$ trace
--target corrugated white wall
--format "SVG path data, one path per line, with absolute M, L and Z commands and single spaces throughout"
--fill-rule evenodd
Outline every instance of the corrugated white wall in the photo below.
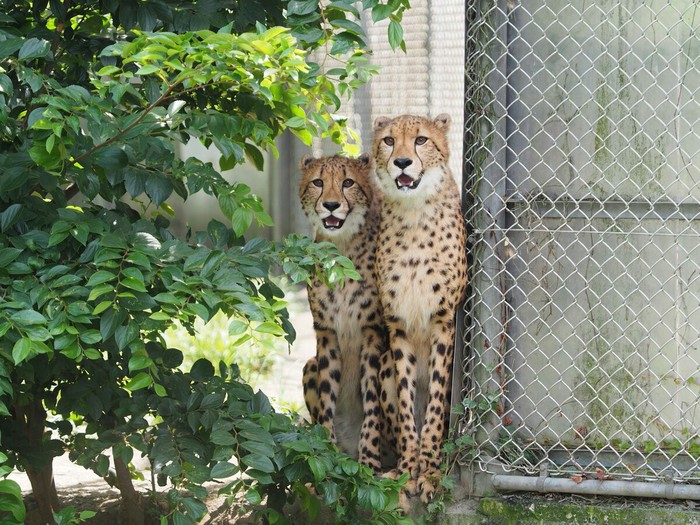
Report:
M 441 113 L 449 113 L 453 121 L 450 133 L 451 167 L 456 179 L 461 182 L 464 97 L 464 65 L 465 5 L 463 0 L 414 0 L 409 10 L 405 12 L 402 23 L 406 44 L 406 53 L 391 50 L 386 36 L 388 21 L 377 24 L 365 23 L 373 56 L 372 62 L 381 68 L 379 74 L 374 77 L 368 86 L 356 95 L 353 106 L 359 109 L 355 122 L 360 122 L 361 134 L 366 151 L 371 148 L 372 134 L 372 123 L 377 116 L 394 116 L 406 113 L 422 114 L 434 117 Z

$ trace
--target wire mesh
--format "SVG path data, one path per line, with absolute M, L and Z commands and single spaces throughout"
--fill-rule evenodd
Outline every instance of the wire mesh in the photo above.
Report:
M 470 351 L 463 364 L 465 416 L 461 431 L 475 439 L 463 458 L 486 472 L 504 468 L 524 473 L 568 476 L 584 472 L 617 479 L 700 481 L 700 147 L 700 6 L 697 0 L 527 0 L 467 0 L 465 129 L 465 206 L 471 230 L 470 242 L 472 298 L 466 308 L 464 338 Z

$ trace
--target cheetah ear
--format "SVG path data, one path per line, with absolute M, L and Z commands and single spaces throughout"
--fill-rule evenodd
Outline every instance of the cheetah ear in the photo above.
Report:
M 367 153 L 363 153 L 357 160 L 359 161 L 362 167 L 366 167 L 369 166 L 371 159 L 370 155 Z
M 451 117 L 447 114 L 444 113 L 437 116 L 434 120 L 435 125 L 441 130 L 446 131 L 448 130 L 451 123 Z
M 300 167 L 301 169 L 305 169 L 308 168 L 315 159 L 311 156 L 303 156 L 301 160 Z
M 381 116 L 377 118 L 376 118 L 374 122 L 374 131 L 380 130 L 381 129 L 387 126 L 391 121 L 392 120 L 388 117 Z

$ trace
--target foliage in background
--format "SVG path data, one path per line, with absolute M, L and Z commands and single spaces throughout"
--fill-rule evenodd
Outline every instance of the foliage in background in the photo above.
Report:
M 177 348 L 183 352 L 184 357 L 181 369 L 188 370 L 198 359 L 207 359 L 215 362 L 222 361 L 228 365 L 237 364 L 241 378 L 247 383 L 253 384 L 270 373 L 275 362 L 275 357 L 281 353 L 281 343 L 279 337 L 253 330 L 249 324 L 237 319 L 232 320 L 218 313 L 206 325 L 202 319 L 195 320 L 194 329 L 197 335 L 191 335 L 183 325 L 175 324 L 164 333 L 164 337 L 169 347 Z
M 328 136 L 352 153 L 352 136 L 331 117 L 341 97 L 366 82 L 371 74 L 357 7 L 351 1 L 275 0 L 218 1 L 148 0 L 2 0 L 0 12 L 0 443 L 10 464 L 28 472 L 43 523 L 80 521 L 62 508 L 52 480 L 52 459 L 68 447 L 71 459 L 95 471 L 120 489 L 129 524 L 143 523 L 142 501 L 132 485 L 129 465 L 135 449 L 147 454 L 158 474 L 191 493 L 170 492 L 168 515 L 176 525 L 196 522 L 203 514 L 201 483 L 221 477 L 232 459 L 257 485 L 250 485 L 275 510 L 276 495 L 298 493 L 307 468 L 318 485 L 335 471 L 333 449 L 319 438 L 317 451 L 296 451 L 278 440 L 281 434 L 305 435 L 232 377 L 213 378 L 209 361 L 197 361 L 188 373 L 175 371 L 183 353 L 166 345 L 162 335 L 176 321 L 193 333 L 198 319 L 207 322 L 220 312 L 234 320 L 232 330 L 295 339 L 282 292 L 269 277 L 277 266 L 295 283 L 318 275 L 332 284 L 357 275 L 350 263 L 331 246 L 294 236 L 278 243 L 244 237 L 251 224 L 272 224 L 259 198 L 244 184 L 228 184 L 209 163 L 177 157 L 175 143 L 196 139 L 221 151 L 220 168 L 227 169 L 247 160 L 262 168 L 262 149 L 275 150 L 274 139 L 287 128 L 307 144 L 313 136 Z M 201 191 L 214 196 L 230 224 L 213 221 L 189 240 L 176 239 L 168 230 L 172 209 L 165 200 L 174 193 L 183 198 Z M 368 488 L 334 499 L 331 484 L 319 492 L 336 504 L 339 517 L 357 506 L 387 513 L 386 523 L 395 522 L 394 503 Z M 363 1 L 374 20 L 390 18 L 388 38 L 394 47 L 401 45 L 400 19 L 407 1 Z M 11 513 L 3 523 L 23 521 L 14 484 L 0 480 L 0 505 Z M 288 475 L 290 456 L 295 458 L 298 478 Z M 378 483 L 360 475 L 347 483 Z

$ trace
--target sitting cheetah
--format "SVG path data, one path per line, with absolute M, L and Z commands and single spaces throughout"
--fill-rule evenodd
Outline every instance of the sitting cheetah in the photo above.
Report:
M 448 166 L 449 155 L 447 133 L 451 119 L 443 113 L 433 120 L 425 117 L 406 115 L 391 119 L 382 116 L 375 121 L 374 153 L 377 177 L 384 194 L 376 257 L 375 272 L 389 337 L 391 351 L 382 356 L 381 403 L 392 430 L 399 458 L 397 473 L 410 472 L 409 492 L 417 486 L 424 502 L 431 498 L 439 475 L 440 451 L 447 420 L 455 331 L 455 312 L 464 298 L 467 282 L 467 268 L 465 248 L 465 230 L 458 188 Z
M 302 158 L 300 195 L 303 209 L 313 225 L 316 241 L 333 241 L 341 253 L 352 260 L 363 281 L 347 281 L 343 288 L 331 289 L 318 280 L 309 287 L 309 299 L 317 341 L 317 354 L 304 366 L 303 381 L 305 401 L 313 421 L 328 428 L 332 438 L 343 451 L 357 458 L 377 472 L 381 469 L 380 448 L 380 410 L 378 396 L 379 357 L 386 347 L 386 332 L 373 273 L 375 254 L 375 241 L 379 225 L 381 194 L 370 180 L 370 157 L 365 155 L 356 160 L 335 156 L 318 159 Z

